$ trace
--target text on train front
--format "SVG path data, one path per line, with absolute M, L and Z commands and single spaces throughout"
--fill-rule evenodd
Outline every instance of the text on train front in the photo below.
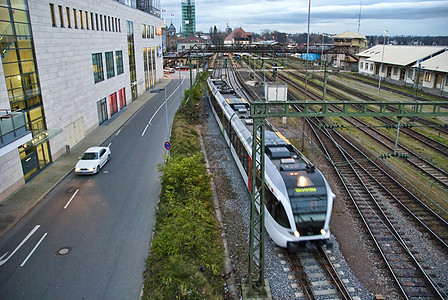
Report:
M 322 176 L 315 172 L 311 172 L 304 170 L 298 170 L 296 171 L 287 171 L 283 176 L 286 184 L 291 205 L 298 234 L 296 232 L 295 235 L 304 236 L 315 235 L 320 234 L 325 235 L 327 231 L 323 230 L 326 217 L 327 205 L 327 189 Z

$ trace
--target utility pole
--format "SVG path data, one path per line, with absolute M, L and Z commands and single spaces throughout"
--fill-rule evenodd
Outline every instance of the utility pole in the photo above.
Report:
M 387 30 L 384 30 L 384 39 L 383 44 L 382 59 L 379 73 L 379 77 L 378 92 L 378 96 L 380 95 L 381 79 L 381 73 L 384 71 L 382 70 L 383 68 L 384 54 L 385 50 L 386 36 Z

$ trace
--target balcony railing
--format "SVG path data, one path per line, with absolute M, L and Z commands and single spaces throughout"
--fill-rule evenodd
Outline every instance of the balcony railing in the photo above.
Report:
M 0 148 L 30 133 L 26 127 L 26 117 L 24 112 L 20 110 L 13 111 L 5 109 L 0 109 Z

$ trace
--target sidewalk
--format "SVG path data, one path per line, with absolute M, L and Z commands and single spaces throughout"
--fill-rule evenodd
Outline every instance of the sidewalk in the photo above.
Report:
M 149 90 L 127 105 L 126 109 L 121 110 L 118 114 L 95 129 L 73 148 L 71 149 L 69 154 L 64 154 L 38 174 L 23 186 L 14 194 L 0 204 L 0 238 L 16 224 L 36 205 L 60 182 L 73 171 L 75 165 L 81 156 L 87 148 L 100 145 L 126 123 L 129 118 L 133 115 L 146 103 L 152 99 L 156 94 Z M 151 89 L 161 89 L 171 81 L 165 78 Z

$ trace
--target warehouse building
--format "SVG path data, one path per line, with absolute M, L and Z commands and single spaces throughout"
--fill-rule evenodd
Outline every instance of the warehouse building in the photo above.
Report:
M 357 54 L 359 57 L 359 62 L 358 69 L 360 74 L 375 77 L 381 76 L 385 80 L 393 83 L 411 86 L 417 85 L 421 88 L 428 92 L 441 95 L 448 95 L 448 48 L 445 46 L 412 46 L 390 45 L 377 45 Z
M 122 110 L 135 99 L 163 77 L 162 38 L 163 21 L 160 16 L 160 7 L 153 7 L 150 0 L 93 0 L 89 1 L 73 0 L 44 1 L 40 0 L 0 0 L 0 45 L 1 49 L 0 78 L 0 203 L 43 169 L 80 141 L 93 130 Z

